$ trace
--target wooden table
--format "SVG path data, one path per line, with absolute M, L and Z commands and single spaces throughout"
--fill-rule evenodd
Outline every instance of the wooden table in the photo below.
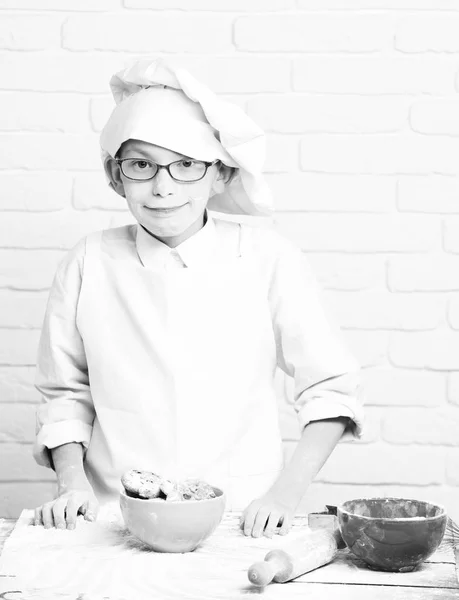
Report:
M 227 599 L 244 598 L 251 595 L 262 595 L 266 598 L 316 600 L 459 600 L 459 583 L 453 551 L 441 551 L 421 566 L 420 573 L 391 574 L 393 578 L 390 584 L 384 583 L 384 574 L 367 570 L 364 565 L 345 550 L 340 553 L 334 564 L 322 568 L 286 584 L 272 584 L 261 590 L 250 585 L 249 581 L 237 596 L 231 595 Z M 19 588 L 14 577 L 0 575 L 0 600 L 31 600 L 44 597 L 41 595 L 24 595 Z M 14 527 L 16 520 L 0 519 L 0 554 L 7 539 Z M 329 582 L 332 567 L 351 573 L 352 583 Z M 93 597 L 83 594 L 77 594 L 73 600 L 93 600 Z M 62 596 L 58 593 L 45 596 L 47 600 L 57 600 Z M 191 598 L 186 594 L 173 596 L 179 598 Z M 97 596 L 97 600 L 111 600 L 110 598 Z M 150 598 L 165 598 L 153 593 Z M 367 583 L 374 573 L 374 583 Z M 125 600 L 135 600 L 135 595 Z M 304 523 L 306 518 L 300 517 Z

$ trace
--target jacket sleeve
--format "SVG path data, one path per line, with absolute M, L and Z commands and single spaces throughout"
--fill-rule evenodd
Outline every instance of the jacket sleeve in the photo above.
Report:
M 301 426 L 306 426 L 309 422 L 343 416 L 350 419 L 343 438 L 361 437 L 363 425 L 363 405 L 359 371 L 360 367 L 345 345 L 340 331 L 326 314 L 315 277 L 308 263 L 300 250 L 276 234 L 278 251 L 273 268 L 270 289 L 270 301 L 276 342 L 278 366 L 294 379 L 294 404 Z
M 76 325 L 76 312 L 82 280 L 85 240 L 82 240 L 65 258 L 59 266 L 50 291 L 39 344 L 35 385 L 41 396 L 41 401 L 36 414 L 36 438 L 33 452 L 35 459 L 40 465 L 52 467 L 49 450 L 68 442 L 80 442 L 86 450 L 90 441 L 95 414 L 90 389 L 87 364 L 83 342 Z

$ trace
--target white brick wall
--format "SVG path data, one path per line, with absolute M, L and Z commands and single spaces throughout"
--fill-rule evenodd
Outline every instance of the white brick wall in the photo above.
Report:
M 185 66 L 222 96 L 240 105 L 268 132 L 266 172 L 275 197 L 278 229 L 303 248 L 324 288 L 324 300 L 343 330 L 345 338 L 365 368 L 368 428 L 362 442 L 340 444 L 301 505 L 306 510 L 364 495 L 403 495 L 440 501 L 459 520 L 459 39 L 459 0 L 145 0 L 0 0 L 0 368 L 0 516 L 18 515 L 22 508 L 40 504 L 54 492 L 53 473 L 35 465 L 31 455 L 35 408 L 39 398 L 33 386 L 36 348 L 50 283 L 63 253 L 86 233 L 130 220 L 122 200 L 106 187 L 100 164 L 98 135 L 112 107 L 107 79 L 134 58 L 163 54 Z M 280 418 L 288 456 L 300 433 L 290 402 L 292 383 L 279 377 Z

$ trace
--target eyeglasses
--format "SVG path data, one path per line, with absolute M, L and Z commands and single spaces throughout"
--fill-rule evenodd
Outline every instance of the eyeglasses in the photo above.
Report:
M 166 169 L 171 177 L 178 182 L 195 182 L 201 180 L 206 174 L 209 167 L 219 161 L 209 162 L 187 159 L 182 159 L 166 165 L 160 165 L 148 160 L 140 158 L 127 158 L 123 159 L 115 159 L 119 165 L 124 176 L 129 179 L 137 181 L 145 181 L 153 179 L 160 169 Z

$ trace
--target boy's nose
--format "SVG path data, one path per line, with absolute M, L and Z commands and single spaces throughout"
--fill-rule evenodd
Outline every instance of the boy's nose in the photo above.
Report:
M 174 190 L 175 183 L 174 181 L 166 169 L 159 169 L 156 175 L 152 180 L 153 188 L 153 195 L 163 197 L 172 194 Z

